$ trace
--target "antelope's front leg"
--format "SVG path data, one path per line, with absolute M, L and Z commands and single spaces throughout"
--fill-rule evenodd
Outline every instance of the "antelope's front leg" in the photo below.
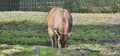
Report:
M 52 48 L 56 47 L 55 46 L 55 42 L 53 32 L 49 27 L 48 29 L 48 33 L 50 37 Z
M 58 48 L 62 48 L 61 40 L 61 36 L 59 34 L 58 39 Z
M 67 48 L 68 46 L 67 47 L 68 42 L 67 44 L 68 37 L 64 37 L 62 44 L 63 42 L 63 48 Z

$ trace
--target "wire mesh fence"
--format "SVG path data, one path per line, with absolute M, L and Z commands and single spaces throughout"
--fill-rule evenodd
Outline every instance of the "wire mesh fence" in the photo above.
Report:
M 0 11 L 47 11 L 51 8 L 57 6 L 65 8 L 73 12 L 120 12 L 120 0 L 0 0 Z

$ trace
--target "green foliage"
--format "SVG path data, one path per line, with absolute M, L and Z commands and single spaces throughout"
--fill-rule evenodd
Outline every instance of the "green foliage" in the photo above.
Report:
M 87 13 L 113 13 L 114 12 L 115 13 L 120 11 L 119 7 L 120 8 L 119 4 L 120 6 L 120 1 L 118 0 L 113 0 L 115 1 L 111 0 L 85 0 L 87 1 L 83 0 L 73 0 L 75 1 L 71 0 L 66 0 L 65 3 L 64 9 L 65 8 L 69 10 L 69 11 L 74 12 Z
M 59 6 L 67 9 L 71 12 L 75 12 L 86 13 L 119 13 L 120 11 L 120 0 L 64 0 L 64 5 L 63 3 L 57 3 L 59 2 L 63 2 L 62 0 L 52 0 L 54 1 L 50 0 L 51 1 L 47 0 L 49 1 L 41 0 L 36 0 L 37 2 L 34 1 L 34 0 L 28 1 L 30 0 L 3 0 L 5 1 L 1 0 L 0 1 L 0 11 L 12 11 L 16 10 L 17 11 L 22 10 L 27 11 L 25 10 L 36 11 L 45 11 L 43 12 L 49 11 L 50 8 L 51 10 L 51 6 L 56 5 L 54 6 Z M 32 4 L 27 4 L 27 3 L 31 3 Z M 23 6 L 23 9 L 20 8 Z M 55 1 L 56 3 L 54 3 Z M 34 2 L 31 2 L 32 1 Z M 27 6 L 29 7 L 26 7 Z
M 101 8 L 100 7 L 100 11 L 104 13 L 112 13 L 113 12 L 113 8 L 111 7 L 105 6 Z
M 20 0 L 0 0 L 0 11 L 10 11 L 13 10 L 11 11 L 18 10 L 19 10 L 19 4 Z
M 45 12 L 49 10 L 49 8 L 48 7 L 41 4 L 40 3 L 37 7 L 37 10 L 40 11 L 44 11 Z
M 113 12 L 120 12 L 120 4 L 118 3 L 114 3 L 113 10 Z

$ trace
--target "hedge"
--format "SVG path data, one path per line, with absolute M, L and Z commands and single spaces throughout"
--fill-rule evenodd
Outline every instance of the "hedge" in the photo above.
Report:
M 55 6 L 59 6 L 62 5 L 62 7 L 67 9 L 72 12 L 88 13 L 120 13 L 120 0 L 65 0 L 64 3 L 58 4 L 59 3 L 55 3 Z M 24 2 L 23 4 L 22 7 L 23 6 L 27 8 L 24 8 L 24 10 L 28 11 L 28 8 L 30 10 L 32 6 L 33 9 L 31 11 L 50 11 L 48 10 L 52 8 L 50 7 L 52 7 L 54 3 L 45 3 L 48 2 L 63 2 L 60 0 L 49 1 L 41 0 L 35 0 L 38 2 L 30 2 L 31 1 L 33 0 L 0 0 L 0 11 L 15 11 L 13 10 L 17 11 L 21 10 L 20 7 L 20 1 Z M 27 5 L 23 5 L 25 4 L 29 4 L 28 5 L 30 4 L 26 2 L 26 3 L 24 1 L 29 1 L 31 4 L 31 7 L 27 7 L 25 6 Z M 35 3 L 36 4 L 36 8 L 35 5 L 32 5 Z

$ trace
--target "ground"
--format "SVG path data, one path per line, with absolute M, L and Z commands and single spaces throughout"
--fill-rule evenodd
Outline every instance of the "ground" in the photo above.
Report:
M 45 20 L 45 16 L 48 14 L 45 12 L 30 12 L 14 11 L 8 12 L 4 11 L 6 12 L 0 12 L 0 56 L 30 56 L 37 53 L 38 55 L 43 56 L 81 56 L 85 55 L 92 56 L 119 56 L 120 54 L 120 34 L 120 18 L 119 13 L 112 14 L 98 13 L 72 13 L 73 19 L 72 36 L 69 37 L 68 46 L 68 48 L 56 49 L 58 48 L 51 48 L 50 40 L 48 35 L 47 32 L 47 26 Z

